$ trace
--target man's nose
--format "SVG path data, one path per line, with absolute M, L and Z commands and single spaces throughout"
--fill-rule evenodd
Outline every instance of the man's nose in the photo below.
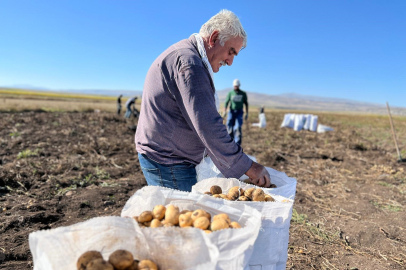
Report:
M 227 65 L 230 66 L 231 66 L 233 62 L 234 56 L 229 57 L 226 61 Z

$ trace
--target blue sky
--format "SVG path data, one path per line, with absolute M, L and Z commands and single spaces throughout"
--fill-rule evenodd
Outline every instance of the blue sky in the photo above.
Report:
M 53 89 L 107 89 L 142 90 L 145 76 L 149 67 L 155 58 L 170 45 L 199 31 L 202 24 L 222 9 L 229 9 L 238 15 L 248 35 L 247 48 L 242 51 L 231 67 L 224 67 L 215 76 L 216 89 L 231 87 L 233 79 L 239 78 L 244 90 L 275 95 L 292 92 L 307 95 L 344 98 L 368 102 L 381 103 L 387 101 L 393 106 L 406 106 L 406 0 L 371 0 L 333 1 L 326 0 L 270 1 L 190 1 L 68 0 L 0 0 L 0 86 L 28 85 Z

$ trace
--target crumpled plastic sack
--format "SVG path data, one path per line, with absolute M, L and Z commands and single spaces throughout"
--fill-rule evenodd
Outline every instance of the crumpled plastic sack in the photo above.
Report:
M 197 175 L 197 181 L 199 181 L 210 178 L 215 177 L 224 177 L 224 176 L 216 166 L 213 162 L 209 156 L 202 158 L 201 164 L 200 162 L 196 167 L 195 167 Z M 247 179 L 249 179 L 249 177 L 244 174 L 244 175 L 240 177 L 240 180 L 243 181 Z M 257 162 L 257 160 L 254 156 L 247 155 L 249 158 L 255 162 Z
M 180 191 L 162 187 L 150 186 L 146 186 L 136 192 L 126 203 L 122 211 L 121 216 L 137 216 L 144 211 L 151 210 L 157 205 L 165 205 L 172 204 L 179 207 L 180 211 L 187 209 L 189 210 L 202 209 L 206 210 L 213 216 L 220 213 L 226 213 L 232 221 L 236 221 L 243 227 L 240 229 L 226 229 L 206 234 L 206 238 L 210 240 L 219 250 L 219 258 L 216 269 L 243 269 L 247 266 L 252 254 L 254 242 L 257 238 L 261 223 L 261 214 L 254 209 L 246 205 L 240 205 L 238 208 L 229 206 L 221 201 L 213 201 L 210 197 L 203 195 Z M 155 230 L 153 229 L 145 228 L 145 230 Z M 194 227 L 190 230 L 197 230 Z
M 317 131 L 317 133 L 323 133 L 329 131 L 333 131 L 333 128 L 320 124 L 318 124 Z
M 202 270 L 215 269 L 219 255 L 218 249 L 205 235 L 204 231 L 194 230 L 182 230 L 178 228 L 157 228 L 153 230 L 143 230 L 132 218 L 112 217 L 99 217 L 69 226 L 48 230 L 34 232 L 29 235 L 29 242 L 34 264 L 34 270 L 71 270 L 76 268 L 77 259 L 85 252 L 91 250 L 96 250 L 101 252 L 105 261 L 115 251 L 119 249 L 125 249 L 131 252 L 135 259 L 149 259 L 157 263 L 160 269 L 197 269 Z
M 270 189 L 272 194 L 278 195 L 294 200 L 296 192 L 296 186 L 297 182 L 295 178 L 288 177 L 284 172 L 280 172 L 276 170 L 269 167 L 265 167 L 270 175 L 271 179 L 271 183 L 275 184 L 278 187 Z M 196 166 L 197 179 L 198 183 L 206 179 L 213 178 L 224 178 L 224 176 L 218 169 L 212 161 L 210 157 L 205 157 L 200 164 Z M 245 181 L 249 179 L 245 174 L 238 180 Z M 253 161 L 256 161 L 256 158 L 248 155 Z
M 253 270 L 257 269 L 282 270 L 286 268 L 288 253 L 289 232 L 290 222 L 292 216 L 293 200 L 289 200 L 281 196 L 273 194 L 274 189 L 261 188 L 266 194 L 270 194 L 275 200 L 275 202 L 252 202 L 230 201 L 212 197 L 205 195 L 213 201 L 222 203 L 229 206 L 239 208 L 243 205 L 248 205 L 261 213 L 262 217 L 262 221 L 261 228 L 254 246 L 254 250 L 249 263 L 249 269 Z M 216 185 L 220 186 L 225 194 L 228 190 L 234 186 L 239 186 L 245 190 L 252 187 L 260 188 L 255 186 L 241 182 L 237 179 L 217 178 L 210 178 L 197 183 L 192 188 L 192 193 L 200 194 L 204 194 L 204 192 L 209 191 L 211 186 Z

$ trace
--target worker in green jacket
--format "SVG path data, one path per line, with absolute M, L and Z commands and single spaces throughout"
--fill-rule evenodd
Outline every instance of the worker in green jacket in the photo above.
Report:
M 230 103 L 230 109 L 227 118 L 227 129 L 230 136 L 235 139 L 237 144 L 241 145 L 242 139 L 242 135 L 243 113 L 244 115 L 243 108 L 244 103 L 245 105 L 245 120 L 249 119 L 248 118 L 248 101 L 246 93 L 240 89 L 240 81 L 236 78 L 233 83 L 234 90 L 230 91 L 227 96 L 224 109 L 224 115 L 227 111 L 227 108 Z

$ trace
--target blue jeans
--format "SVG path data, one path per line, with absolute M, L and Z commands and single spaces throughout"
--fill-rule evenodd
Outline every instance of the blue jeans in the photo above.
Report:
M 128 108 L 127 106 L 126 112 L 124 117 L 126 118 L 130 118 L 133 113 L 131 109 L 132 108 Z
M 197 182 L 197 177 L 195 167 L 195 165 L 191 164 L 184 164 L 166 165 L 160 164 L 150 159 L 145 155 L 138 153 L 138 156 L 141 168 L 149 186 L 160 186 L 190 192 L 192 188 Z
M 243 109 L 233 110 L 230 109 L 227 119 L 227 130 L 230 136 L 235 139 L 235 142 L 240 145 L 241 145 L 242 139 L 242 134 L 243 114 Z M 235 134 L 233 133 L 236 125 L 236 129 Z

